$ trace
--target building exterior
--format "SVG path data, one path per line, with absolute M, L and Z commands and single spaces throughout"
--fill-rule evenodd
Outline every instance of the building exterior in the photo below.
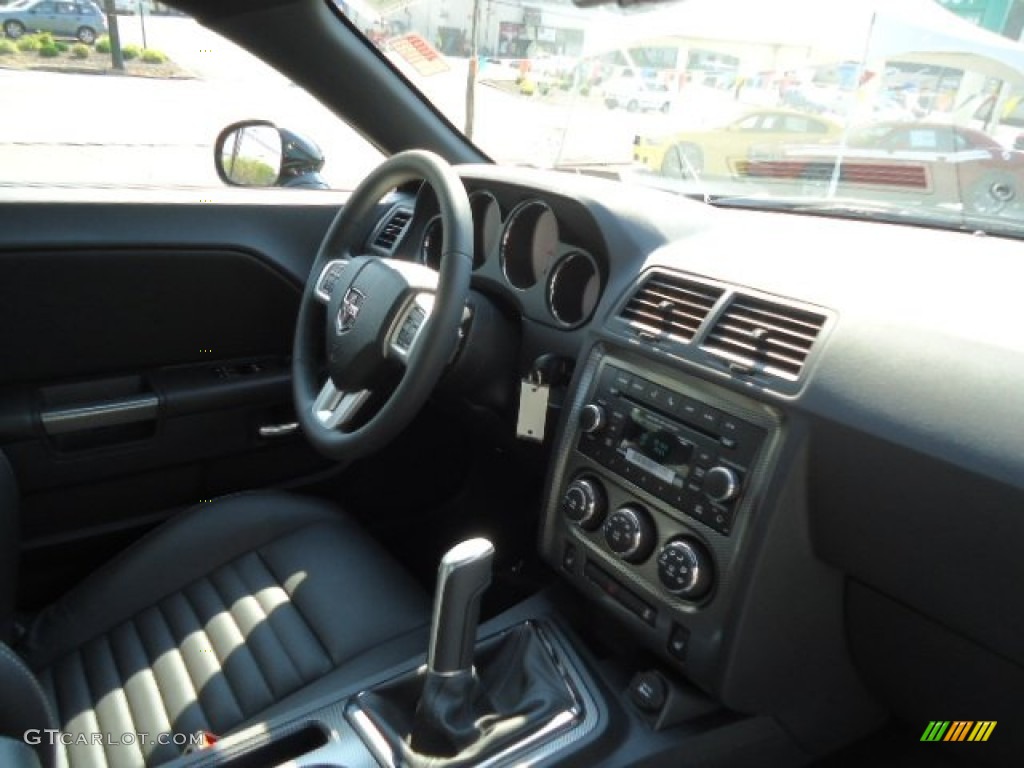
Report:
M 1021 39 L 1024 28 L 1024 0 L 936 0 L 942 5 L 963 18 L 984 28 L 998 33 L 1015 40 Z
M 502 58 L 518 58 L 552 56 L 578 56 L 583 52 L 586 12 L 576 8 L 570 0 L 547 0 L 540 2 L 525 0 L 420 0 L 412 2 L 377 5 L 383 22 L 398 31 L 415 30 L 426 36 L 445 54 L 457 56 L 469 53 L 474 6 L 479 12 L 477 42 L 481 55 Z

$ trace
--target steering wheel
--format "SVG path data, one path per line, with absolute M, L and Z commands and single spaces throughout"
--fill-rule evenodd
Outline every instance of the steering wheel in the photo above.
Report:
M 321 453 L 338 460 L 350 460 L 372 453 L 387 444 L 411 421 L 429 396 L 455 351 L 469 288 L 474 241 L 472 213 L 467 194 L 458 174 L 439 156 L 428 151 L 414 150 L 395 154 L 364 178 L 334 219 L 321 244 L 301 300 L 294 341 L 292 368 L 293 396 L 297 418 L 307 438 Z M 443 230 L 440 272 L 419 264 L 362 254 L 368 222 L 383 195 L 405 182 L 422 179 L 431 185 L 439 203 Z M 374 414 L 361 413 L 371 401 L 383 401 Z

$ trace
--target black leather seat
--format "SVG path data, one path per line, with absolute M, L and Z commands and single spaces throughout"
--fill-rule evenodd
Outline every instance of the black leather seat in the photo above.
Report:
M 199 506 L 158 528 L 40 614 L 16 650 L 38 679 L 52 718 L 71 744 L 50 750 L 37 748 L 44 766 L 152 766 L 180 755 L 181 747 L 151 743 L 159 733 L 187 734 L 204 729 L 220 735 L 326 695 L 374 671 L 415 655 L 426 647 L 429 598 L 358 526 L 323 501 L 280 493 L 242 494 Z M 5 688 L 2 681 L 27 675 L 12 668 L 9 658 L 6 673 L 0 670 L 0 719 L 23 719 L 15 724 L 0 722 L 5 736 L 19 738 L 18 728 L 55 726 L 22 722 L 26 718 L 42 719 L 22 707 L 13 716 L 15 690 Z M 104 743 L 141 731 L 151 735 L 149 745 L 94 743 L 78 734 L 104 733 Z M 0 662 L 10 655 L 0 643 Z

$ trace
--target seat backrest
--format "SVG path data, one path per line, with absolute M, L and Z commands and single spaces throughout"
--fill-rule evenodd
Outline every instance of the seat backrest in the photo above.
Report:
M 13 639 L 14 614 L 20 545 L 19 528 L 18 490 L 16 480 L 12 469 L 4 454 L 0 450 L 0 642 L 11 643 Z

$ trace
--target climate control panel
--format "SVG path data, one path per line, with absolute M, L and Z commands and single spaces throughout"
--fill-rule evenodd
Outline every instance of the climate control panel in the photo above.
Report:
M 773 445 L 781 444 L 781 418 L 776 408 L 745 396 L 625 351 L 612 357 L 598 350 L 581 376 L 583 391 L 571 394 L 573 404 L 556 449 L 556 467 L 545 508 L 541 547 L 546 559 L 579 588 L 625 620 L 638 638 L 705 684 L 716 674 L 723 627 L 728 623 L 738 560 L 756 528 L 756 507 L 766 487 Z

